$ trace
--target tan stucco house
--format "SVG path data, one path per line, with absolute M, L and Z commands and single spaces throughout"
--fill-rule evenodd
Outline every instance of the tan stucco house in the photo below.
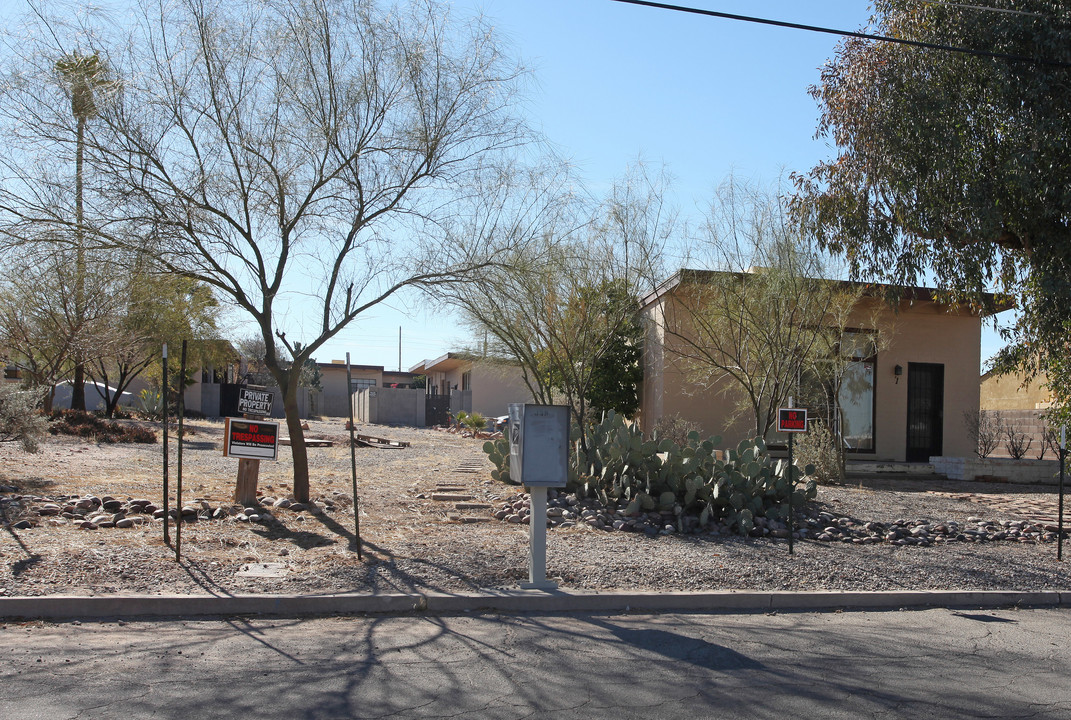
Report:
M 867 286 L 847 324 L 862 333 L 882 333 L 882 342 L 876 354 L 861 358 L 848 369 L 861 389 L 843 409 L 852 426 L 850 458 L 884 461 L 928 461 L 929 456 L 969 456 L 974 450 L 962 413 L 979 408 L 978 368 L 980 363 L 981 315 L 967 307 L 945 305 L 936 300 L 934 291 L 919 287 L 905 291 L 897 307 L 889 307 L 879 286 Z M 749 423 L 733 419 L 735 404 L 723 380 L 701 391 L 691 382 L 678 353 L 682 340 L 666 327 L 687 333 L 689 284 L 704 282 L 711 272 L 682 270 L 641 301 L 647 328 L 640 416 L 641 427 L 648 433 L 661 417 L 677 415 L 700 424 L 705 435 L 721 435 L 725 444 L 734 443 L 749 436 Z
M 524 382 L 520 367 L 506 360 L 482 357 L 471 353 L 451 352 L 440 357 L 424 361 L 410 368 L 410 373 L 426 375 L 426 388 L 429 395 L 450 397 L 449 410 L 454 414 L 460 411 L 479 413 L 486 417 L 496 417 L 508 414 L 508 404 L 533 402 L 532 394 Z

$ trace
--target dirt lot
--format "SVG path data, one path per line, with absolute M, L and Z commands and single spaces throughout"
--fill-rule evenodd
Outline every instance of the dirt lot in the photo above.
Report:
M 432 496 L 446 486 L 496 508 L 516 490 L 492 483 L 480 441 L 434 430 L 362 426 L 358 432 L 412 443 L 410 447 L 392 450 L 357 448 L 358 490 L 364 558 L 356 558 L 347 435 L 340 419 L 312 423 L 308 435 L 332 440 L 332 446 L 309 448 L 312 495 L 325 506 L 323 510 L 270 509 L 273 500 L 290 496 L 292 463 L 285 447 L 279 461 L 261 463 L 262 518 L 243 523 L 231 506 L 238 461 L 222 457 L 222 423 L 197 420 L 183 450 L 183 501 L 208 515 L 223 506 L 222 517 L 182 525 L 182 559 L 163 541 L 161 520 L 123 528 L 80 529 L 77 520 L 39 514 L 43 502 L 65 505 L 73 498 L 145 499 L 159 505 L 162 498 L 162 445 L 100 445 L 66 437 L 49 438 L 38 454 L 28 455 L 9 443 L 0 447 L 0 484 L 8 517 L 0 532 L 0 594 L 23 595 L 86 593 L 303 593 L 462 590 L 516 586 L 527 574 L 527 527 L 493 520 L 489 508 L 462 509 Z M 716 535 L 672 535 L 598 530 L 580 523 L 549 530 L 548 573 L 566 587 L 681 590 L 712 588 L 799 589 L 871 589 L 912 588 L 1013 589 L 1068 588 L 1066 563 L 1055 563 L 1055 543 L 1030 540 L 936 544 L 928 547 L 805 540 L 790 557 L 784 540 Z M 1051 489 L 884 480 L 862 485 L 823 488 L 810 512 L 857 523 L 897 521 L 936 523 L 1015 522 L 1050 513 L 1054 503 Z M 177 445 L 171 441 L 171 506 L 175 503 Z M 20 519 L 31 519 L 36 526 L 17 530 Z

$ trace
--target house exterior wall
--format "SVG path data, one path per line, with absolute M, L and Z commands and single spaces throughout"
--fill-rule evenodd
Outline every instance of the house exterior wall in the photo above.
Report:
M 348 405 L 351 394 L 347 387 L 346 365 L 337 363 L 324 363 L 319 365 L 322 391 L 319 406 L 319 414 L 331 417 L 348 417 L 349 411 Z M 375 381 L 377 388 L 381 388 L 383 384 L 383 367 L 369 366 L 359 366 L 351 365 L 350 374 L 352 379 L 365 379 Z
M 877 357 L 875 397 L 876 415 L 876 459 L 904 460 L 906 453 L 907 431 L 907 369 L 909 363 L 936 363 L 944 366 L 943 456 L 967 456 L 973 454 L 975 447 L 968 434 L 963 412 L 979 409 L 979 388 L 976 371 L 980 365 L 981 321 L 979 317 L 966 311 L 952 311 L 936 303 L 925 301 L 910 305 L 902 303 L 897 314 L 886 308 L 880 317 L 887 328 L 891 327 L 891 342 Z M 898 383 L 893 371 L 899 365 L 905 370 Z M 871 304 L 880 302 L 870 298 Z
M 508 406 L 512 403 L 533 403 L 532 394 L 524 383 L 520 367 L 496 363 L 476 363 L 472 368 L 472 387 L 471 412 L 477 412 L 486 417 L 496 417 L 508 414 Z
M 459 411 L 475 412 L 488 417 L 496 417 L 508 414 L 508 404 L 533 401 L 533 397 L 524 382 L 520 367 L 506 361 L 485 359 L 464 354 L 449 353 L 439 359 L 426 361 L 410 370 L 427 375 L 428 394 L 449 395 L 451 412 L 455 414 Z
M 979 408 L 977 372 L 980 361 L 981 318 L 967 311 L 952 310 L 928 300 L 901 304 L 896 312 L 877 298 L 863 298 L 847 325 L 860 329 L 877 329 L 886 338 L 876 357 L 874 372 L 874 451 L 850 453 L 849 457 L 894 461 L 905 461 L 907 444 L 907 380 L 909 363 L 936 363 L 944 366 L 943 455 L 963 457 L 974 452 L 962 412 Z M 674 294 L 663 295 L 644 309 L 647 322 L 647 341 L 644 354 L 645 376 L 642 392 L 641 427 L 648 433 L 660 418 L 677 414 L 700 425 L 702 435 L 721 435 L 726 446 L 755 434 L 753 414 L 736 412 L 742 396 L 739 389 L 728 380 L 709 382 L 688 372 L 678 353 L 685 342 L 664 331 L 663 320 L 671 327 L 685 327 L 686 310 Z M 893 369 L 899 364 L 904 370 L 898 381 Z
M 1027 384 L 1023 373 L 1001 375 L 988 373 L 981 377 L 980 388 L 980 408 L 984 410 L 1008 411 L 1013 410 L 1038 410 L 1047 408 L 1051 403 L 1051 394 L 1047 389 L 1042 387 L 1047 381 L 1047 377 L 1042 373 Z

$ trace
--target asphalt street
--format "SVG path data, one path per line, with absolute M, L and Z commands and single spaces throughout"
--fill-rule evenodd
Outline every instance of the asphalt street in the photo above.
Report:
M 1064 609 L 955 610 L 932 609 L 915 611 L 721 614 L 693 613 L 395 615 L 301 619 L 252 618 L 65 622 L 5 622 L 0 631 L 0 718 L 60 720 L 79 717 L 154 718 L 224 717 L 235 718 L 529 718 L 793 718 L 1071 718 L 1071 611 Z

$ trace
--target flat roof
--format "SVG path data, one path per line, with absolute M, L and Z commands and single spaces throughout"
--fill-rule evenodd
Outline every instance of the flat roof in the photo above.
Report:
M 645 308 L 684 283 L 704 283 L 717 276 L 730 275 L 746 276 L 748 273 L 682 268 L 661 283 L 653 290 L 640 299 L 640 307 Z M 873 297 L 880 297 L 892 291 L 898 291 L 901 300 L 914 300 L 938 302 L 939 289 L 916 286 L 902 287 L 890 284 L 842 280 L 829 280 L 840 285 L 855 287 L 863 287 L 863 294 Z M 1012 299 L 992 293 L 984 293 L 983 298 L 986 307 L 980 315 L 986 317 L 1016 307 Z

